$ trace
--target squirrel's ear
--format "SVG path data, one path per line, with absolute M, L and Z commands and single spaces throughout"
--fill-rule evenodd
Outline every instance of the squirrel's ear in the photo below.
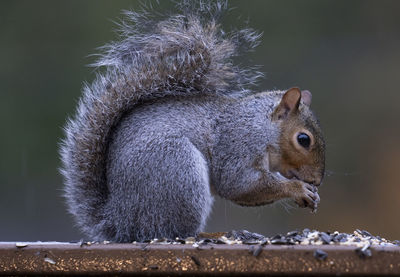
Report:
M 301 99 L 304 104 L 308 106 L 310 106 L 312 101 L 312 95 L 310 91 L 306 90 L 302 90 L 301 93 Z
M 299 106 L 302 94 L 302 93 L 299 88 L 295 87 L 294 87 L 285 92 L 285 93 L 282 97 L 281 101 L 273 113 L 272 118 L 275 119 L 284 119 L 288 114 L 293 112 L 297 110 Z

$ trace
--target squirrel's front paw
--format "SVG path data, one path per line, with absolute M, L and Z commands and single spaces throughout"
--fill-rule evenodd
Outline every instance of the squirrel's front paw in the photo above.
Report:
M 294 201 L 301 207 L 308 207 L 313 210 L 311 211 L 316 211 L 318 203 L 320 202 L 320 198 L 318 194 L 318 191 L 316 187 L 310 184 L 301 181 L 297 181 L 297 189 L 294 194 L 293 197 Z

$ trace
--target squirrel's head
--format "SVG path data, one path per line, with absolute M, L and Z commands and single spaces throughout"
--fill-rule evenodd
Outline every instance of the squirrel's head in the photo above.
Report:
M 309 91 L 301 91 L 297 88 L 291 88 L 282 95 L 279 103 L 272 114 L 272 120 L 280 124 L 279 151 L 271 151 L 270 160 L 270 166 L 271 170 L 279 172 L 280 174 L 289 179 L 295 178 L 317 186 L 321 184 L 324 175 L 325 161 L 325 145 L 321 129 L 317 120 L 309 107 L 311 103 L 312 96 Z

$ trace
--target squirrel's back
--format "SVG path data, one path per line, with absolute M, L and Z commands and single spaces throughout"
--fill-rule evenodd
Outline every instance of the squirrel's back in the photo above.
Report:
M 69 120 L 65 128 L 66 137 L 61 147 L 62 167 L 61 171 L 65 179 L 65 195 L 70 212 L 74 215 L 79 227 L 93 238 L 104 238 L 104 228 L 108 228 L 108 236 L 112 237 L 122 230 L 115 230 L 115 226 L 104 226 L 111 223 L 105 219 L 107 206 L 110 201 L 110 185 L 106 175 L 107 159 L 107 152 L 112 132 L 123 116 L 140 104 L 150 100 L 170 96 L 185 96 L 205 94 L 226 94 L 245 91 L 247 85 L 251 85 L 261 75 L 255 71 L 240 68 L 232 63 L 232 57 L 238 54 L 239 46 L 250 48 L 256 46 L 259 34 L 249 29 L 231 33 L 223 33 L 217 21 L 219 14 L 226 6 L 225 2 L 200 1 L 200 7 L 193 7 L 192 1 L 184 1 L 182 5 L 182 14 L 171 16 L 157 22 L 151 19 L 150 13 L 124 12 L 127 20 L 121 23 L 121 41 L 103 46 L 103 53 L 94 65 L 105 68 L 104 73 L 99 73 L 91 85 L 85 85 L 75 116 Z

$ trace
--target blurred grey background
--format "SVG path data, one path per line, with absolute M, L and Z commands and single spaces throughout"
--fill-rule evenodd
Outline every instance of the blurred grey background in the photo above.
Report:
M 293 208 L 280 204 L 258 208 L 243 208 L 222 200 L 217 200 L 207 226 L 207 231 L 221 231 L 235 229 L 246 229 L 268 235 L 307 227 L 327 231 L 352 232 L 356 227 L 390 239 L 400 239 L 400 87 L 400 1 L 290 0 L 254 1 L 230 1 L 230 6 L 235 8 L 222 20 L 226 30 L 242 26 L 244 21 L 249 21 L 250 26 L 264 33 L 261 45 L 253 52 L 241 59 L 240 63 L 261 65 L 266 77 L 260 84 L 260 90 L 281 89 L 298 86 L 313 93 L 313 108 L 319 117 L 325 133 L 327 144 L 327 176 L 320 190 L 322 201 L 316 214 L 311 214 L 308 210 Z M 17 240 L 78 240 L 84 236 L 74 227 L 71 216 L 67 214 L 62 196 L 62 179 L 57 169 L 60 165 L 58 145 L 63 135 L 62 129 L 67 117 L 73 114 L 84 81 L 90 82 L 95 76 L 93 69 L 86 66 L 95 60 L 89 54 L 97 53 L 95 48 L 118 37 L 112 31 L 123 9 L 138 9 L 139 1 L 53 1 L 0 1 L 0 237 L 0 241 Z M 173 4 L 162 0 L 160 10 L 173 10 Z

